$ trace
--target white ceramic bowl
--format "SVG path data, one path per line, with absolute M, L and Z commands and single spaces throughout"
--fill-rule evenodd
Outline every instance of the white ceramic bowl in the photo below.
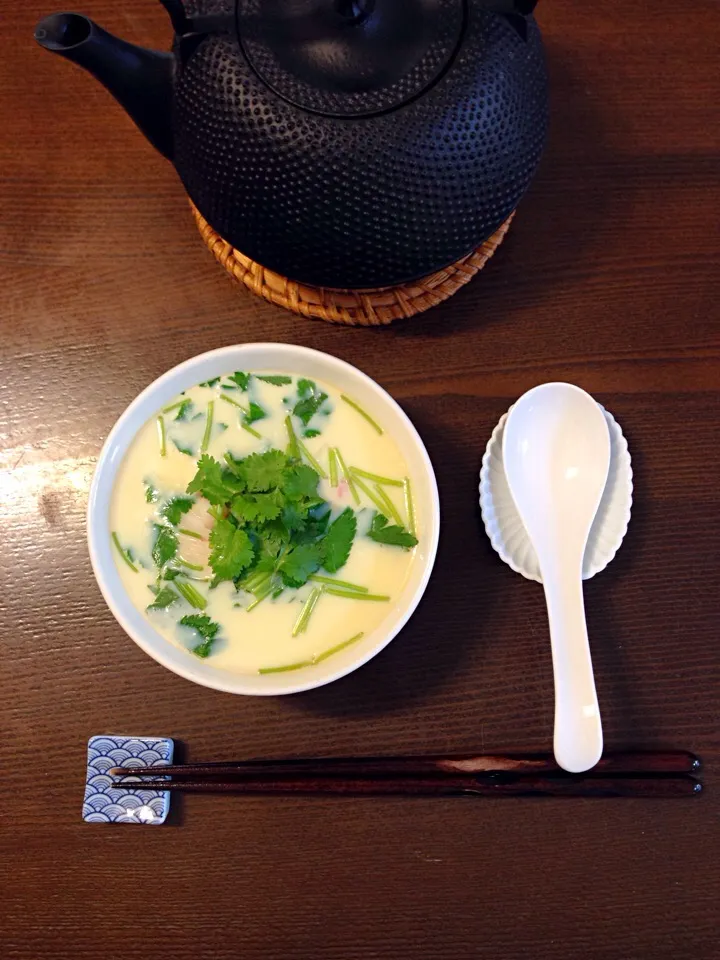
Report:
M 405 413 L 386 391 L 352 365 L 324 353 L 294 345 L 270 343 L 252 343 L 221 348 L 190 359 L 172 369 L 151 384 L 130 404 L 113 428 L 101 452 L 91 486 L 88 510 L 88 543 L 93 570 L 104 597 L 117 621 L 137 644 L 154 659 L 184 678 L 215 689 L 250 695 L 274 695 L 298 692 L 321 686 L 352 672 L 381 651 L 401 630 L 417 606 L 427 586 L 435 558 L 439 534 L 439 499 L 434 472 L 424 444 Z M 380 626 L 356 643 L 327 660 L 292 673 L 264 675 L 238 675 L 212 666 L 212 659 L 202 660 L 176 647 L 154 630 L 145 617 L 132 603 L 123 586 L 116 565 L 110 536 L 109 509 L 118 467 L 139 429 L 160 409 L 186 388 L 236 369 L 269 369 L 323 380 L 352 396 L 387 429 L 401 450 L 413 480 L 413 493 L 417 514 L 423 518 L 420 540 L 408 583 Z

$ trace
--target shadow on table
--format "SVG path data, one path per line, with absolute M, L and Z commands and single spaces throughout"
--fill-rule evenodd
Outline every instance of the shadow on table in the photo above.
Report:
M 588 95 L 581 58 L 551 45 L 547 51 L 551 97 L 551 113 L 548 143 L 535 180 L 519 206 L 517 215 L 502 245 L 477 277 L 445 303 L 419 316 L 393 324 L 392 333 L 400 337 L 417 335 L 448 336 L 459 330 L 500 320 L 514 302 L 537 302 L 551 296 L 553 287 L 562 276 L 570 255 L 574 263 L 592 248 L 599 226 L 607 215 L 606 185 L 596 184 L 592 169 L 610 155 L 604 144 L 603 125 L 594 102 Z M 617 176 L 623 178 L 623 171 L 618 168 Z
M 175 793 L 170 793 L 170 804 L 168 814 L 165 823 L 166 826 L 175 827 L 182 827 L 185 822 L 185 812 L 183 795 L 179 792 Z M 182 740 L 174 739 L 173 763 L 178 765 L 188 763 L 189 759 L 186 745 Z
M 486 651 L 479 639 L 489 642 L 482 624 L 501 597 L 504 571 L 484 532 L 477 500 L 478 449 L 472 444 L 460 444 L 430 423 L 420 425 L 434 463 L 438 465 L 438 480 L 443 509 L 440 546 L 435 568 L 426 595 L 406 628 L 381 654 L 354 673 L 327 686 L 286 699 L 292 708 L 328 716 L 374 716 L 397 711 L 431 698 L 436 690 L 450 684 L 455 676 L 468 669 L 476 670 Z M 653 739 L 637 703 L 635 678 L 629 673 L 624 648 L 633 641 L 628 627 L 615 612 L 614 597 L 637 571 L 638 558 L 647 534 L 643 457 L 632 446 L 635 498 L 630 526 L 622 547 L 607 569 L 586 584 L 586 608 L 589 634 L 596 661 L 596 673 L 601 712 L 605 713 L 606 741 L 614 747 L 646 746 Z M 538 634 L 546 636 L 546 622 L 538 623 Z
M 483 635 L 482 622 L 495 601 L 497 581 L 505 574 L 484 533 L 478 504 L 479 451 L 471 444 L 458 444 L 441 429 L 427 422 L 418 425 L 436 466 L 441 505 L 441 536 L 434 571 L 424 598 L 406 627 L 378 656 L 354 673 L 325 687 L 287 698 L 291 706 L 322 714 L 370 716 L 403 709 L 407 704 L 425 699 L 437 688 L 444 685 L 467 664 L 468 658 L 482 656 L 482 650 L 478 651 L 478 638 Z M 470 621 L 469 610 L 478 621 L 475 627 Z
M 630 449 L 632 458 L 634 490 L 631 520 L 622 546 L 607 568 L 585 584 L 586 616 L 591 647 L 595 654 L 597 688 L 606 744 L 627 749 L 635 745 L 646 750 L 652 739 L 652 731 L 648 730 L 637 701 L 638 684 L 629 672 L 624 647 L 633 643 L 630 626 L 617 614 L 614 599 L 622 585 L 636 573 L 638 557 L 647 536 L 647 493 L 644 473 L 642 452 L 634 448 L 630 442 Z

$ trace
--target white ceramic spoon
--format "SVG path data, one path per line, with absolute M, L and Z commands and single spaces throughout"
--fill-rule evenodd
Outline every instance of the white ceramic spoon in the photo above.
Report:
M 564 383 L 547 383 L 522 395 L 510 412 L 504 431 L 503 456 L 509 488 L 539 560 L 549 617 L 555 688 L 554 754 L 559 766 L 571 772 L 581 772 L 594 766 L 602 755 L 603 739 L 585 618 L 582 581 L 582 563 L 588 536 L 606 484 L 610 460 L 610 439 L 607 423 L 597 402 L 579 387 Z

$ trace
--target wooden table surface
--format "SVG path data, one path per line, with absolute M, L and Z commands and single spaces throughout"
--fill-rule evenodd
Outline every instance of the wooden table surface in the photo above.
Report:
M 178 179 L 98 85 L 80 71 L 34 47 L 32 25 L 53 3 L 2 1 L 3 51 L 0 63 L 0 267 L 2 282 L 0 552 L 2 629 L 0 954 L 6 959 L 121 957 L 125 960 L 371 960 L 719 958 L 720 867 L 718 601 L 720 594 L 719 432 L 720 425 L 718 23 L 717 3 L 543 0 L 538 9 L 552 77 L 552 134 L 540 172 L 499 254 L 480 277 L 444 306 L 386 330 L 351 330 L 300 320 L 233 287 L 200 243 Z M 85 542 L 85 502 L 96 456 L 115 419 L 142 388 L 170 366 L 205 349 L 256 339 L 298 342 L 356 363 L 395 395 L 421 431 L 436 467 L 442 500 L 443 529 L 435 576 L 419 611 L 392 645 L 362 670 L 324 689 L 290 698 L 246 699 L 195 687 L 152 661 L 126 637 L 106 608 L 91 573 Z M 186 798 L 160 829 L 84 825 L 80 820 L 86 740 L 102 732 L 169 735 L 184 743 L 189 758 L 549 749 L 552 735 L 552 680 L 542 591 L 501 564 L 482 531 L 476 500 L 480 458 L 496 420 L 522 391 L 551 379 L 567 379 L 591 391 L 620 421 L 631 444 L 637 496 L 628 538 L 611 567 L 587 585 L 588 615 L 607 745 L 692 748 L 706 759 L 704 796 L 686 801 L 473 801 Z M 164 12 L 153 0 L 83 0 L 82 10 L 135 42 L 164 45 L 169 36 Z

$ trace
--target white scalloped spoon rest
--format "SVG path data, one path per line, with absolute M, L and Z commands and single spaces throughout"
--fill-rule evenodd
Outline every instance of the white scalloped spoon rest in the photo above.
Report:
M 571 772 L 581 772 L 594 766 L 602 755 L 603 738 L 585 617 L 582 581 L 582 564 L 589 533 L 607 481 L 610 459 L 610 438 L 607 423 L 596 401 L 582 389 L 567 383 L 547 383 L 522 395 L 510 412 L 504 431 L 503 456 L 510 491 L 538 558 L 546 599 L 550 629 L 555 691 L 554 754 L 559 766 Z

